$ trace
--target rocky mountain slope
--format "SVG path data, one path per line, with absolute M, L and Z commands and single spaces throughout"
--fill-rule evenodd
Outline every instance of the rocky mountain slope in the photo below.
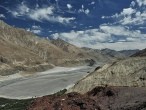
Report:
M 85 93 L 93 89 L 94 87 L 99 86 L 117 86 L 140 87 L 145 87 L 146 85 L 146 57 L 141 57 L 143 58 L 137 57 L 133 58 L 129 58 L 127 59 L 114 62 L 111 64 L 107 64 L 100 68 L 101 67 L 97 67 L 95 71 L 87 76 L 87 77 L 77 82 L 74 87 L 69 90 L 68 92 L 73 92 Z
M 146 88 L 144 87 L 103 87 L 97 87 L 92 90 L 84 94 L 81 94 L 74 92 L 66 94 L 60 96 L 56 95 L 46 96 L 39 98 L 35 99 L 30 105 L 28 108 L 28 110 L 145 110 L 146 108 Z M 135 92 L 130 92 L 133 91 Z
M 71 55 L 69 56 L 75 55 L 77 59 L 78 58 L 84 58 L 84 57 L 89 59 L 93 59 L 90 61 L 101 62 L 111 62 L 117 60 L 117 58 L 115 57 L 111 57 L 110 55 L 101 53 L 101 51 L 99 50 L 97 50 L 89 48 L 79 48 L 67 42 L 63 41 L 64 40 L 57 38 L 59 39 L 55 39 L 51 40 L 51 43 L 58 47 L 58 48 L 62 48 L 61 49 L 69 54 Z
M 39 37 L 30 32 L 28 32 L 22 29 L 12 27 L 2 21 L 0 21 L 0 74 L 2 75 L 6 75 L 15 73 L 21 71 L 28 71 L 32 72 L 37 71 L 43 71 L 45 70 L 54 67 L 51 65 L 66 65 L 64 64 L 68 61 L 71 61 L 75 63 L 71 65 L 75 65 L 78 63 L 83 64 L 88 63 L 90 63 L 90 58 L 89 61 L 87 57 L 78 58 L 77 59 L 76 54 L 70 54 L 66 52 L 60 48 L 53 44 L 48 40 Z M 65 64 L 68 65 L 70 64 Z
M 142 49 L 144 50 L 139 51 L 132 55 L 130 56 L 133 57 L 146 57 L 146 49 Z
M 92 65 L 96 63 L 94 62 L 109 62 L 117 59 L 112 58 L 107 55 L 103 55 L 100 53 L 88 51 L 77 47 L 66 42 L 60 39 L 53 40 L 49 40 L 44 38 L 39 37 L 34 34 L 30 32 L 28 32 L 23 29 L 13 27 L 9 25 L 2 21 L 0 21 L 0 74 L 2 75 L 6 75 L 15 73 L 21 71 L 26 71 L 30 72 L 43 71 L 54 66 L 67 66 L 88 65 Z
M 126 55 L 122 53 L 121 53 L 118 51 L 113 50 L 109 49 L 105 48 L 107 49 L 102 49 L 101 52 L 102 54 L 109 55 L 109 56 L 115 58 L 113 57 L 118 58 L 126 58 Z
M 129 57 L 134 54 L 140 51 L 139 49 L 134 49 L 136 50 L 122 50 L 117 52 L 119 52 L 125 55 L 125 56 L 129 56 Z
M 103 54 L 109 55 L 110 57 L 119 58 L 120 59 L 129 57 L 134 54 L 140 51 L 138 49 L 132 50 L 123 50 L 119 51 L 113 50 L 106 48 L 107 49 L 102 49 L 101 52 Z
M 40 43 L 45 41 L 42 38 L 42 40 L 38 37 L 33 34 L 22 29 L 14 28 L 8 25 L 2 21 L 0 21 L 0 74 L 3 75 L 13 74 L 18 72 L 21 71 L 27 71 L 31 72 L 36 71 L 42 71 L 47 69 L 48 68 L 52 68 L 52 66 L 48 63 L 46 62 L 44 57 L 40 51 L 38 49 L 40 48 L 41 51 L 43 51 L 43 47 L 39 47 Z M 40 41 L 39 45 L 38 43 L 37 45 L 37 41 Z

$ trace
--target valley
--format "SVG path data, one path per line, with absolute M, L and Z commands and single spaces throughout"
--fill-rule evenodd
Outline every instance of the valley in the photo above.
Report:
M 104 49 L 96 49 L 85 47 L 80 48 L 63 40 L 59 38 L 55 39 L 47 39 L 36 35 L 32 33 L 20 28 L 16 28 L 5 23 L 4 21 L 0 20 L 0 88 L 0 95 L 2 102 L 0 102 L 0 109 L 4 110 L 11 109 L 12 106 L 15 106 L 17 110 L 27 109 L 28 110 L 90 110 L 88 109 L 95 110 L 146 110 L 146 87 L 146 49 L 140 50 L 137 49 L 133 50 L 124 50 L 118 51 L 106 48 Z

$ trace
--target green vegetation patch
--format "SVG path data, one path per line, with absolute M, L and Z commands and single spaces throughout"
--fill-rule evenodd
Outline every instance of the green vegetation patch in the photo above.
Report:
M 27 108 L 31 103 L 33 99 L 19 100 L 14 99 L 10 99 L 0 98 L 0 110 L 26 110 Z
M 23 100 L 11 99 L 0 98 L 0 110 L 26 110 L 34 100 L 35 99 L 27 99 Z M 68 90 L 64 89 L 62 90 L 61 90 L 58 92 L 52 95 L 58 96 L 62 96 L 60 95 L 66 94 L 64 93 Z

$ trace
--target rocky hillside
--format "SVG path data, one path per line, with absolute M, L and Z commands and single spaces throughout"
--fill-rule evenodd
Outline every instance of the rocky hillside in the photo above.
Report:
M 140 51 L 138 49 L 132 50 L 123 50 L 119 51 L 113 50 L 106 48 L 107 49 L 102 49 L 101 52 L 102 54 L 109 55 L 111 57 L 121 59 L 129 57 L 134 54 Z
M 127 56 L 125 54 L 121 53 L 118 51 L 113 50 L 109 49 L 105 48 L 107 49 L 102 49 L 101 52 L 103 54 L 111 56 L 110 57 L 122 59 L 122 58 L 126 58 Z
M 146 57 L 146 49 L 142 49 L 144 50 L 139 51 L 136 53 L 131 56 L 133 57 Z
M 43 47 L 39 46 L 40 45 L 46 40 L 41 39 L 33 34 L 22 29 L 14 28 L 8 25 L 2 21 L 0 21 L 0 75 L 5 75 L 12 74 L 16 73 L 20 71 L 25 71 L 32 72 L 39 71 L 43 71 L 49 68 L 52 68 L 52 65 L 51 65 L 45 61 L 44 53 L 41 51 L 43 51 Z M 39 44 L 38 42 L 39 40 Z M 40 52 L 39 50 L 40 48 Z
M 140 51 L 139 49 L 134 49 L 136 50 L 125 50 L 117 51 L 125 55 L 126 56 L 130 57 L 132 55 Z
M 70 66 L 90 64 L 90 61 L 91 59 L 87 57 L 77 58 L 76 54 L 67 52 L 61 48 L 51 43 L 51 41 L 39 37 L 30 32 L 28 32 L 24 30 L 19 28 L 15 28 L 11 26 L 10 26 L 2 21 L 0 21 L 0 74 L 2 75 L 6 75 L 15 73 L 21 71 L 27 71 L 32 72 L 39 71 L 43 71 L 45 70 L 53 67 L 53 65 Z
M 93 89 L 94 87 L 99 86 L 121 86 L 126 87 L 124 86 L 133 87 L 145 87 L 146 85 L 146 57 L 140 57 L 142 58 L 136 57 L 134 58 L 129 58 L 124 60 L 118 61 L 117 61 L 111 64 L 107 64 L 102 67 L 97 67 L 95 71 L 96 72 L 94 72 L 90 74 L 85 78 L 77 82 L 74 87 L 67 91 L 69 92 L 74 92 L 85 93 Z
M 90 55 L 94 56 L 97 61 L 105 62 L 106 63 L 116 61 L 117 59 L 121 58 L 119 59 L 127 58 L 125 57 L 118 57 L 120 58 L 117 57 L 109 56 L 111 55 L 102 53 L 102 51 L 98 49 L 94 49 L 85 47 L 81 48 L 85 51 Z
M 67 66 L 88 65 L 92 65 L 96 63 L 97 62 L 106 62 L 113 61 L 113 58 L 108 57 L 105 55 L 100 54 L 92 51 L 87 51 L 70 44 L 60 39 L 52 40 L 48 40 L 44 38 L 39 37 L 32 33 L 19 28 L 15 28 L 9 25 L 2 21 L 0 21 L 0 74 L 2 75 L 6 75 L 15 73 L 21 71 L 35 72 L 36 71 L 43 71 L 54 66 Z
M 97 87 L 92 90 L 84 94 L 80 94 L 75 92 L 66 94 L 60 96 L 56 95 L 46 96 L 39 98 L 35 99 L 32 103 L 28 108 L 28 110 L 145 110 L 146 108 L 146 88 L 140 87 Z M 135 92 L 130 92 L 133 91 Z

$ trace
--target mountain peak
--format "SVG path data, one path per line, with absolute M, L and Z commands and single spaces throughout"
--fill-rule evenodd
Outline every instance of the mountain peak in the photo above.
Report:
M 11 27 L 9 25 L 2 20 L 0 20 L 0 27 L 4 28 L 5 27 Z

